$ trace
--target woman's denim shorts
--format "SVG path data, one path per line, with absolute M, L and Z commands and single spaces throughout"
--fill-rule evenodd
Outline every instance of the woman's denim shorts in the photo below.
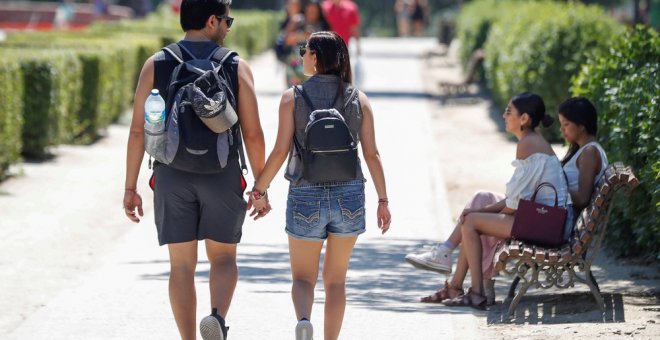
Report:
M 315 241 L 323 241 L 331 234 L 338 236 L 356 236 L 365 232 L 365 210 L 364 181 L 353 181 L 348 183 L 336 184 L 322 184 L 314 186 L 290 187 L 288 196 L 286 214 L 286 232 L 292 237 L 297 239 Z

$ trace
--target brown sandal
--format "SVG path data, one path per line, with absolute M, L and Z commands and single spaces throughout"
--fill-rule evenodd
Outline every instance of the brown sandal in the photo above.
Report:
M 443 301 L 442 303 L 446 305 L 451 307 L 456 306 L 469 306 L 477 309 L 484 310 L 486 309 L 486 305 L 487 299 L 483 296 L 472 291 L 472 288 L 469 288 L 468 293 L 461 296 L 458 296 L 454 298 Z
M 420 301 L 424 303 L 440 303 L 445 300 L 455 297 L 463 295 L 464 293 L 463 289 L 453 287 L 445 280 L 445 286 L 434 293 L 434 294 L 421 298 Z

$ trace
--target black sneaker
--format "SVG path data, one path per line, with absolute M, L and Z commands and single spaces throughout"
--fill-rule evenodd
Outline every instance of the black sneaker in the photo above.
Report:
M 225 340 L 227 337 L 228 327 L 225 326 L 225 320 L 217 313 L 217 309 L 213 307 L 211 315 L 205 317 L 201 320 L 200 325 L 200 331 L 201 335 L 204 340 Z

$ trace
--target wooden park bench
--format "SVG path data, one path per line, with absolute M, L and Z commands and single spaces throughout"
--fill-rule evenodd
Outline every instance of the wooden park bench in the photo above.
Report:
M 446 95 L 467 92 L 470 85 L 475 82 L 477 74 L 479 67 L 483 64 L 484 58 L 484 53 L 482 49 L 478 49 L 472 54 L 467 66 L 464 77 L 461 81 L 457 82 L 442 81 L 438 82 L 439 90 Z
M 575 282 L 584 283 L 589 287 L 601 311 L 605 312 L 605 304 L 598 285 L 591 271 L 591 266 L 599 251 L 606 229 L 615 191 L 621 188 L 628 194 L 640 184 L 630 168 L 625 166 L 621 163 L 614 163 L 607 168 L 599 184 L 594 190 L 590 203 L 579 215 L 568 243 L 559 248 L 544 248 L 513 239 L 507 241 L 500 245 L 495 254 L 495 270 L 515 276 L 508 293 L 508 298 L 512 299 L 508 309 L 508 318 L 513 318 L 516 307 L 522 298 L 530 287 L 547 289 L 552 287 L 563 288 L 574 287 Z M 523 282 L 518 292 L 514 293 L 520 280 Z

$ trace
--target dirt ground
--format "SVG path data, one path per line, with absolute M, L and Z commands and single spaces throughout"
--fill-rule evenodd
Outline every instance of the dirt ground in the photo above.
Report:
M 586 285 L 577 284 L 575 288 L 560 290 L 553 288 L 548 290 L 530 289 L 517 308 L 517 313 L 511 322 L 505 319 L 509 301 L 502 303 L 512 279 L 505 275 L 496 280 L 497 304 L 484 313 L 486 321 L 480 330 L 489 338 L 512 338 L 535 339 L 569 335 L 584 338 L 601 338 L 605 339 L 628 337 L 647 339 L 660 339 L 660 271 L 658 266 L 638 266 L 616 258 L 604 250 L 599 254 L 593 269 L 606 301 L 607 309 L 604 315 L 600 313 Z M 457 217 L 469 198 L 478 190 L 489 190 L 503 192 L 513 169 L 510 164 L 515 157 L 515 140 L 504 134 L 501 116 L 502 108 L 496 108 L 483 88 L 476 85 L 470 85 L 467 90 L 447 92 L 438 87 L 439 82 L 460 83 L 463 77 L 452 50 L 446 57 L 440 49 L 426 57 L 425 68 L 427 91 L 435 96 L 432 106 L 435 137 L 439 154 L 441 170 L 445 178 L 449 203 L 453 218 Z M 567 149 L 562 145 L 553 145 L 555 151 L 561 158 Z

